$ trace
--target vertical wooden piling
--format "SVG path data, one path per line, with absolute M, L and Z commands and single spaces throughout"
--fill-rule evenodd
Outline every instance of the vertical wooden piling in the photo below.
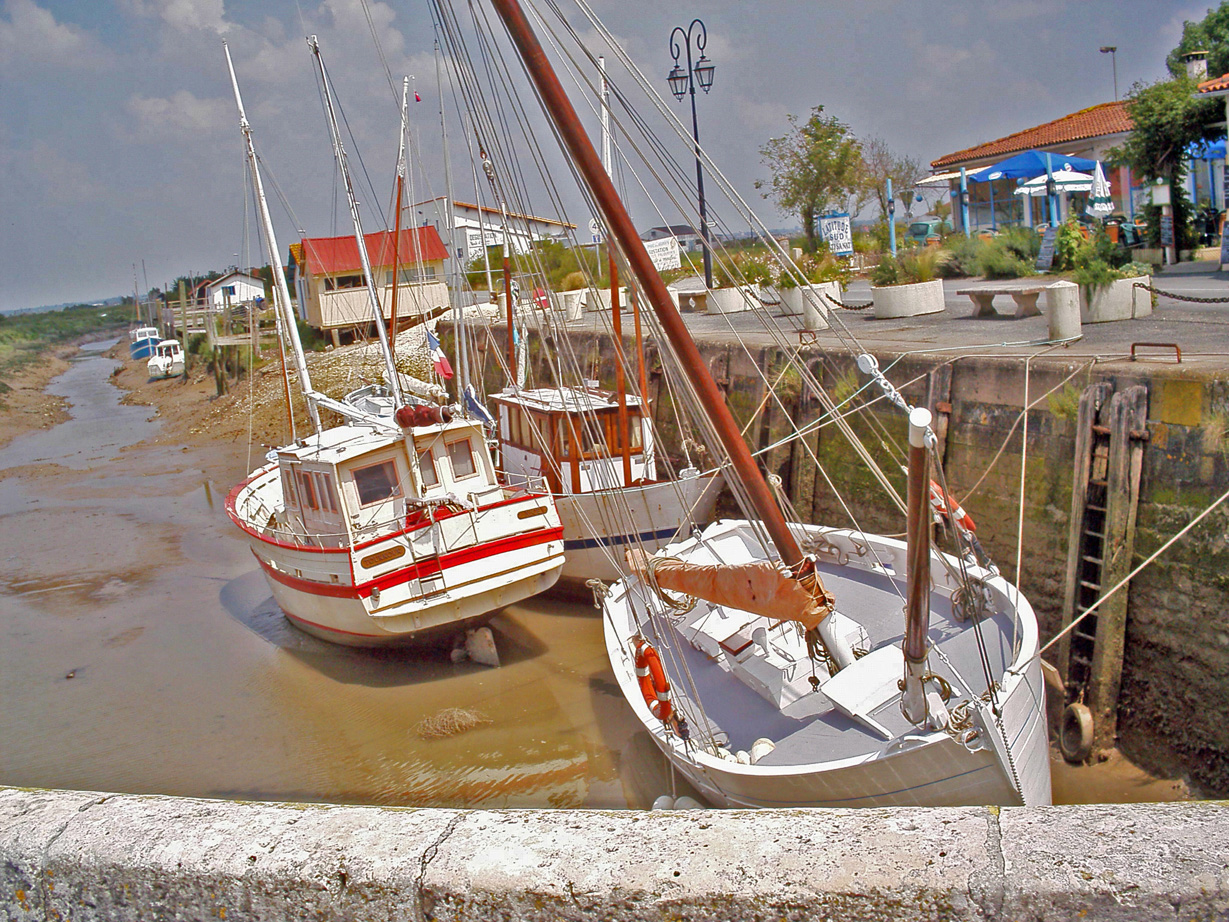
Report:
M 1138 384 L 1114 395 L 1110 405 L 1110 448 L 1108 460 L 1105 547 L 1101 584 L 1103 593 L 1117 585 L 1133 569 L 1134 539 L 1143 453 L 1142 440 L 1135 436 L 1144 430 L 1147 416 L 1147 388 Z M 1124 586 L 1098 608 L 1096 641 L 1086 702 L 1094 719 L 1094 752 L 1114 745 L 1116 733 L 1116 712 L 1121 680 L 1128 606 L 1128 586 Z

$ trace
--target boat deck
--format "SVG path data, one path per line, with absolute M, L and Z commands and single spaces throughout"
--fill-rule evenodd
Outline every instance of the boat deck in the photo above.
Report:
M 842 712 L 822 690 L 811 690 L 811 674 L 822 683 L 830 678 L 822 665 L 811 666 L 800 627 L 792 623 L 776 624 L 760 617 L 737 613 L 738 619 L 750 622 L 716 657 L 691 643 L 699 625 L 715 608 L 701 601 L 693 611 L 682 617 L 641 619 L 645 635 L 657 648 L 671 680 L 674 705 L 690 722 L 694 741 L 703 746 L 712 736 L 733 752 L 750 751 L 755 740 L 767 737 L 777 748 L 757 760 L 758 765 L 795 765 L 880 754 L 890 741 L 872 725 Z M 821 562 L 819 569 L 824 582 L 837 601 L 837 611 L 863 629 L 866 637 L 857 645 L 868 654 L 848 669 L 845 683 L 870 696 L 862 713 L 895 739 L 913 729 L 900 712 L 896 681 L 902 674 L 904 583 L 899 577 Z M 973 624 L 955 621 L 947 593 L 932 592 L 929 638 L 934 648 L 928 665 L 953 686 L 952 706 L 966 696 L 984 694 L 987 684 Z M 991 675 L 1000 677 L 1012 658 L 1012 617 L 1004 611 L 985 615 L 980 623 Z M 771 661 L 791 663 L 793 689 L 774 702 L 744 681 L 731 681 L 730 668 L 748 667 L 753 678 Z M 734 655 L 730 655 L 757 627 L 766 630 Z

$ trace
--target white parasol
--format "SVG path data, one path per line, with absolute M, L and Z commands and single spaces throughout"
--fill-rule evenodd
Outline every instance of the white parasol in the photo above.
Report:
M 1113 203 L 1111 199 L 1111 189 L 1102 169 L 1101 163 L 1097 161 L 1092 178 L 1091 194 L 1085 210 L 1087 214 L 1096 217 L 1110 215 L 1113 210 Z
M 1092 188 L 1093 178 L 1090 174 L 1065 169 L 1053 171 L 1052 176 L 1057 191 L 1061 193 L 1074 192 L 1088 192 Z M 1040 196 L 1046 194 L 1047 176 L 1042 175 L 1018 185 L 1014 192 L 1018 195 Z

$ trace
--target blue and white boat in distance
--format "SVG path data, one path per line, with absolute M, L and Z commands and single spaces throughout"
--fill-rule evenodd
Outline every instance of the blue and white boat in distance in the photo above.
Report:
M 162 339 L 156 327 L 150 326 L 143 326 L 130 331 L 129 335 L 130 341 L 130 357 L 135 360 L 151 358 L 154 354 L 157 346 Z

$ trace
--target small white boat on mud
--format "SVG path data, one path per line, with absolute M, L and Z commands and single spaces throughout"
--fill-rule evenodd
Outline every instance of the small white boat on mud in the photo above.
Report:
M 185 357 L 181 346 L 178 340 L 160 340 L 156 347 L 153 354 L 147 363 L 147 371 L 150 378 L 155 379 L 171 377 L 182 375 L 185 369 Z
M 246 536 L 279 605 L 292 622 L 323 639 L 350 645 L 389 645 L 464 625 L 554 585 L 563 564 L 562 528 L 551 497 L 498 484 L 481 423 L 440 405 L 441 389 L 406 381 L 394 365 L 333 112 L 328 80 L 316 49 L 336 154 L 345 181 L 374 324 L 378 330 L 386 380 L 339 401 L 314 390 L 298 337 L 285 277 L 279 262 L 274 260 L 276 302 L 315 431 L 271 453 L 269 461 L 231 491 L 225 504 L 229 516 Z M 249 129 L 232 66 L 231 75 L 269 252 L 279 253 Z M 344 422 L 329 427 L 320 423 L 321 408 L 340 414 Z

